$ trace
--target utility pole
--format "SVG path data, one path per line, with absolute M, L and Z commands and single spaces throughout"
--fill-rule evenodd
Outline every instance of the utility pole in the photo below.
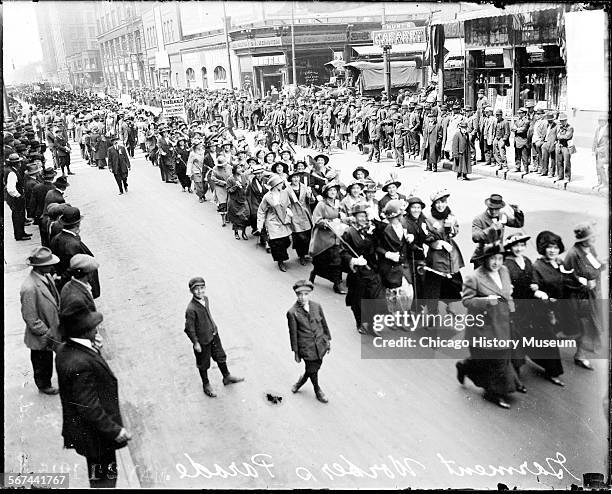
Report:
M 234 89 L 233 80 L 233 74 L 230 53 L 229 39 L 228 28 L 228 23 L 226 11 L 225 0 L 223 0 L 222 4 L 223 6 L 223 10 L 224 26 L 226 46 L 228 65 L 229 73 L 230 89 Z
M 295 46 L 294 25 L 294 13 L 295 1 L 292 1 L 291 4 L 291 45 L 292 51 L 292 80 L 293 84 L 297 87 L 296 69 Z
M 384 76 L 385 86 L 385 90 L 387 94 L 387 98 L 390 102 L 391 96 L 391 64 L 390 57 L 391 45 L 386 45 L 382 47 L 383 49 Z M 385 4 L 386 3 L 382 2 L 382 7 L 381 26 L 383 30 L 386 23 L 386 15 Z

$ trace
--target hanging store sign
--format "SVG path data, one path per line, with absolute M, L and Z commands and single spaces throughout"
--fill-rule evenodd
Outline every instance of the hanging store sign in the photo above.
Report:
M 414 22 L 403 22 L 401 23 L 388 23 L 383 25 L 382 28 L 384 30 L 402 30 L 415 28 L 416 26 Z
M 373 44 L 376 46 L 391 46 L 401 44 L 421 44 L 426 45 L 426 27 L 418 27 L 416 28 L 393 30 L 383 30 L 373 31 L 372 34 Z
M 302 44 L 319 43 L 331 43 L 346 42 L 347 37 L 346 34 L 323 34 L 319 35 L 295 35 L 295 44 L 298 45 Z M 289 41 L 290 43 L 290 36 Z
M 246 39 L 238 40 L 230 42 L 230 47 L 235 50 L 240 49 L 252 48 L 265 47 L 280 46 L 282 45 L 282 41 L 280 37 L 267 37 L 263 38 L 258 38 Z
M 261 56 L 252 56 L 252 66 L 263 66 L 286 65 L 286 59 L 284 53 L 279 55 Z

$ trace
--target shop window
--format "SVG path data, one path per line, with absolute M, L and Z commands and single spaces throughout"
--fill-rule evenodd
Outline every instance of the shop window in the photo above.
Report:
M 201 69 L 202 83 L 202 87 L 203 89 L 207 89 L 208 88 L 207 71 L 206 67 L 202 67 Z
M 214 70 L 214 78 L 215 82 L 221 82 L 226 80 L 226 70 L 221 66 L 216 66 Z
M 193 83 L 195 82 L 195 72 L 192 68 L 188 68 L 186 71 L 186 78 L 187 88 L 191 88 Z

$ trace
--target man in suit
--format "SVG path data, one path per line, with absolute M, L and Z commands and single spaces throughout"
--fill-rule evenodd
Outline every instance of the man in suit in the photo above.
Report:
M 60 346 L 57 353 L 56 362 L 63 416 L 62 434 L 65 448 L 73 449 L 87 460 L 89 482 L 91 488 L 115 488 L 117 479 L 117 467 L 115 450 L 126 446 L 132 435 L 123 427 L 119 405 L 117 379 L 101 354 L 95 341 L 98 326 L 103 320 L 102 313 L 86 311 L 77 315 L 66 328 L 68 340 Z
M 370 151 L 367 160 L 369 163 L 374 158 L 378 164 L 380 161 L 380 148 L 381 130 L 381 126 L 376 115 L 372 115 L 369 119 L 368 131 L 370 143 Z
M 210 367 L 211 358 L 216 362 L 223 376 L 223 384 L 227 385 L 244 381 L 244 378 L 232 376 L 227 367 L 227 357 L 222 346 L 217 327 L 211 315 L 209 301 L 205 293 L 206 284 L 202 277 L 194 277 L 189 282 L 189 288 L 193 296 L 187 307 L 185 315 L 185 332 L 192 343 L 198 369 L 202 380 L 204 394 L 210 397 L 217 397 L 209 382 L 207 372 Z
M 423 158 L 427 161 L 426 171 L 430 171 L 437 172 L 437 167 L 440 156 L 442 146 L 443 132 L 442 125 L 438 121 L 435 113 L 432 112 L 428 114 L 428 119 L 423 128 L 423 147 L 424 145 Z
M 24 174 L 24 196 L 25 202 L 26 218 L 29 218 L 29 224 L 31 224 L 34 216 L 34 212 L 32 206 L 32 192 L 35 186 L 41 183 L 40 177 L 40 173 L 42 170 L 42 161 L 36 160 L 27 165 Z M 27 220 L 25 224 L 28 224 Z
M 65 175 L 65 171 L 67 170 L 69 176 L 75 174 L 70 171 L 70 147 L 66 139 L 64 139 L 63 133 L 61 129 L 57 129 L 55 135 L 54 150 L 56 157 L 57 162 L 61 169 L 63 175 Z
M 75 254 L 70 260 L 70 264 L 69 271 L 71 275 L 71 279 L 65 284 L 61 291 L 61 297 L 59 313 L 60 323 L 60 334 L 65 339 L 65 327 L 70 324 L 71 320 L 75 315 L 84 311 L 95 312 L 96 308 L 95 302 L 92 293 L 91 281 L 94 274 L 100 266 L 94 257 L 84 254 Z
M 546 136 L 548 124 L 544 110 L 540 108 L 541 109 L 536 110 L 533 124 L 532 145 L 531 144 L 533 158 L 534 160 L 535 172 L 541 174 L 543 160 L 542 153 L 542 149 Z
M 515 154 L 515 171 L 520 172 L 521 170 L 521 161 L 523 165 L 523 173 L 529 173 L 530 157 L 530 147 L 528 144 L 528 136 L 527 136 L 530 126 L 530 121 L 527 117 L 527 112 L 526 108 L 519 108 L 517 121 L 513 125 L 511 129 L 515 134 L 514 140 Z
M 498 169 L 508 169 L 506 154 L 506 147 L 509 145 L 510 129 L 509 123 L 505 120 L 502 109 L 495 110 L 496 121 L 494 131 L 493 148 L 495 160 L 498 167 Z
M 512 209 L 513 217 L 509 217 L 502 209 L 507 205 L 500 194 L 492 194 L 484 202 L 487 207 L 486 211 L 476 216 L 472 222 L 472 240 L 477 246 L 471 260 L 476 270 L 480 265 L 479 260 L 484 248 L 485 244 L 490 243 L 501 242 L 504 238 L 505 227 L 522 228 L 524 224 L 524 214 L 517 205 L 509 205 Z
M 55 255 L 59 256 L 59 262 L 56 267 L 56 272 L 61 278 L 60 285 L 60 289 L 68 282 L 70 273 L 68 271 L 70 261 L 75 254 L 85 254 L 93 256 L 92 252 L 88 248 L 81 240 L 79 235 L 81 218 L 80 212 L 78 208 L 70 206 L 65 208 L 61 218 L 63 229 L 51 240 L 51 249 Z M 100 283 L 97 270 L 92 273 L 91 278 L 92 294 L 94 299 L 99 297 L 100 293 Z
M 546 116 L 547 123 L 546 134 L 541 148 L 542 150 L 542 161 L 540 174 L 543 176 L 553 177 L 555 173 L 556 163 L 555 150 L 556 148 L 558 128 L 554 119 L 554 115 L 549 112 Z
M 327 403 L 328 399 L 320 388 L 318 380 L 318 372 L 322 364 L 323 357 L 330 352 L 330 345 L 331 335 L 321 306 L 308 298 L 314 287 L 310 281 L 300 280 L 294 284 L 293 289 L 297 297 L 297 302 L 287 311 L 287 316 L 291 346 L 297 364 L 304 360 L 305 366 L 305 372 L 292 387 L 292 392 L 296 394 L 309 378 L 313 385 L 317 400 L 323 403 Z
M 42 174 L 43 182 L 35 185 L 32 191 L 30 199 L 30 209 L 33 215 L 34 224 L 39 225 L 43 214 L 46 195 L 49 190 L 54 189 L 53 180 L 56 174 L 56 172 L 54 168 L 50 166 L 45 168 Z M 43 231 L 41 227 L 41 232 Z
M 124 188 L 126 194 L 128 191 L 128 182 L 127 184 L 128 173 L 131 168 L 128 154 L 124 146 L 119 143 L 118 137 L 114 137 L 112 140 L 112 145 L 108 152 L 108 157 L 109 169 L 113 174 L 119 188 L 119 195 L 124 194 Z
M 159 151 L 159 164 L 162 181 L 169 183 L 178 183 L 174 171 L 174 151 L 169 139 L 169 133 L 167 127 L 161 127 L 159 130 L 160 134 L 157 140 L 157 147 Z
M 37 247 L 32 252 L 26 263 L 33 268 L 20 288 L 21 310 L 23 319 L 26 323 L 24 341 L 26 345 L 30 350 L 35 383 L 40 392 L 50 395 L 58 394 L 58 390 L 51 385 L 51 381 L 53 370 L 53 350 L 60 341 L 59 328 L 59 315 L 60 295 L 50 274 L 59 260 L 48 247 Z
M 559 117 L 559 122 L 557 134 L 556 154 L 557 176 L 557 180 L 564 180 L 568 183 L 571 179 L 571 154 L 570 149 L 573 145 L 574 128 L 567 122 L 567 114 L 563 113 L 560 113 Z

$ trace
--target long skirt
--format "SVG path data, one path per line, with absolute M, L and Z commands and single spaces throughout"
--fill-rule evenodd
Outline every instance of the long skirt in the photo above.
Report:
M 191 188 L 191 179 L 186 174 L 186 165 L 179 161 L 176 164 L 176 171 L 177 177 L 180 183 L 181 187 L 186 188 Z
M 477 386 L 485 389 L 487 393 L 498 396 L 504 396 L 516 391 L 522 384 L 511 362 L 511 350 L 493 350 L 470 347 L 470 357 L 466 359 L 462 362 L 465 375 Z
M 551 311 L 541 303 L 532 303 L 533 309 L 527 312 L 531 315 L 531 324 L 523 324 L 520 329 L 517 324 L 516 332 L 520 334 L 522 342 L 522 337 L 534 337 L 536 341 L 540 340 L 546 342 L 555 339 L 555 334 L 558 323 L 560 317 L 560 313 L 555 314 L 555 312 Z M 548 347 L 538 348 L 536 344 L 524 349 L 524 353 L 538 366 L 542 367 L 547 377 L 557 377 L 563 374 L 563 366 L 561 360 L 560 352 L 558 347 Z M 522 308 L 520 305 L 516 309 L 524 309 L 524 303 Z
M 438 301 L 447 303 L 461 299 L 462 276 L 460 272 L 453 273 L 451 279 L 443 277 L 431 272 L 426 272 L 425 281 L 421 298 L 423 304 L 427 306 L 429 313 L 438 313 Z
M 232 223 L 234 229 L 241 229 L 245 228 L 249 225 L 250 213 L 248 204 L 245 200 L 244 202 L 236 201 L 230 193 L 227 205 L 227 217 L 228 221 Z
M 313 270 L 316 275 L 328 280 L 335 284 L 340 283 L 342 279 L 341 259 L 339 246 L 334 245 L 317 255 L 313 257 L 312 261 L 313 265 Z
M 387 310 L 385 296 L 386 293 L 382 284 L 379 274 L 372 270 L 368 270 L 359 266 L 355 272 L 349 272 L 346 280 L 347 288 L 347 292 L 345 300 L 346 305 L 350 307 L 355 319 L 357 328 L 363 323 L 371 324 L 375 314 L 385 314 Z
M 283 237 L 274 239 L 269 239 L 268 243 L 273 260 L 277 262 L 281 261 L 285 261 L 289 259 L 287 251 L 291 244 L 290 236 Z
M 311 238 L 311 230 L 300 232 L 293 232 L 291 236 L 292 236 L 292 245 L 296 252 L 299 258 L 304 257 L 308 254 L 309 246 Z

